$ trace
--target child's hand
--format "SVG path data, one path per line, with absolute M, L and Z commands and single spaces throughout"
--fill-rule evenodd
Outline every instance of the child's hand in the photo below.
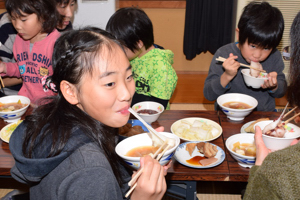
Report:
M 278 85 L 277 82 L 277 72 L 270 72 L 268 75 L 268 80 L 265 80 L 264 83 L 261 87 L 264 89 L 268 88 L 272 90 L 276 90 Z
M 231 53 L 230 53 L 228 58 L 224 61 L 222 66 L 224 67 L 225 71 L 221 76 L 220 79 L 220 84 L 225 88 L 228 83 L 236 76 L 239 66 L 240 68 L 240 63 L 235 60 L 236 58 L 237 60 L 238 56 L 235 56 Z
M 139 199 L 152 200 L 161 199 L 163 196 L 167 188 L 165 179 L 164 174 L 164 170 L 163 166 L 160 165 L 158 161 L 154 159 L 149 156 L 146 156 L 141 158 L 140 162 L 142 167 L 144 167 L 143 171 L 141 175 L 138 179 L 137 181 L 137 185 L 132 194 L 130 199 L 134 200 Z
M 235 60 L 236 58 L 237 60 L 238 56 L 234 56 L 231 52 L 229 56 L 223 63 L 223 66 L 225 70 L 225 72 L 224 72 L 227 76 L 231 77 L 231 79 L 236 76 L 238 70 L 240 66 L 240 63 Z
M 0 73 L 6 73 L 6 64 L 4 62 L 0 61 Z

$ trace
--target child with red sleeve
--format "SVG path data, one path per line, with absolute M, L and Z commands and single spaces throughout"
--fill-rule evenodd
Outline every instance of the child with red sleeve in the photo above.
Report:
M 38 100 L 43 97 L 53 95 L 54 88 L 49 88 L 46 83 L 47 77 L 53 75 L 52 62 L 52 56 L 54 44 L 56 40 L 60 35 L 56 28 L 58 21 L 58 15 L 55 1 L 51 0 L 25 0 L 21 1 L 13 0 L 6 0 L 6 8 L 11 18 L 12 23 L 18 33 L 14 42 L 13 51 L 16 63 L 8 63 L 0 62 L 0 72 L 4 73 L 6 76 L 21 77 L 23 80 L 23 85 L 18 94 L 20 95 L 27 96 L 33 104 L 38 104 Z

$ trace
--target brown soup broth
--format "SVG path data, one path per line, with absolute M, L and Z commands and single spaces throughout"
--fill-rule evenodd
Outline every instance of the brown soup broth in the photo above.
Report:
M 151 153 L 153 154 L 157 151 L 159 147 L 149 146 L 139 146 L 141 147 L 137 147 L 132 149 L 125 154 L 125 156 L 134 157 L 142 157 L 147 155 Z
M 227 102 L 222 105 L 225 107 L 226 107 L 234 109 L 248 109 L 252 107 L 253 106 L 251 106 L 247 104 L 242 102 L 232 101 L 231 102 Z
M 148 109 L 144 109 L 137 111 L 137 113 L 142 114 L 157 114 L 158 112 L 154 110 Z

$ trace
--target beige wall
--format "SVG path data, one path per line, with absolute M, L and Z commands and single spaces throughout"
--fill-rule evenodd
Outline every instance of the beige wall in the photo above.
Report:
M 185 9 L 153 9 L 147 8 L 142 9 L 147 13 L 153 24 L 154 28 L 154 37 L 156 43 L 164 47 L 164 48 L 172 50 L 174 53 L 174 62 L 173 66 L 177 72 L 182 71 L 196 71 L 207 72 L 213 55 L 208 52 L 208 53 L 198 55 L 192 60 L 186 60 L 183 50 L 184 27 L 185 23 Z
M 155 43 L 156 43 L 164 47 L 164 48 L 172 50 L 174 53 L 174 62 L 173 66 L 177 72 L 184 71 L 190 71 L 207 72 L 213 55 L 209 53 L 203 53 L 197 56 L 192 60 L 186 60 L 183 50 L 184 25 L 185 23 L 185 9 L 153 9 L 147 8 L 149 9 L 144 8 L 144 12 L 145 11 L 152 21 L 154 27 L 154 31 Z M 0 14 L 6 10 L 4 9 L 0 9 Z

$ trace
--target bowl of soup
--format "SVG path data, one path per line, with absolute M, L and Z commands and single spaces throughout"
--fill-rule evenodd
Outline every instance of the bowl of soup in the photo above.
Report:
M 8 96 L 2 97 L 0 99 L 0 117 L 5 121 L 9 123 L 17 122 L 17 121 L 21 119 L 21 116 L 25 113 L 28 108 L 30 104 L 30 99 L 27 97 L 19 95 L 10 95 L 12 96 Z
M 141 118 L 145 121 L 150 124 L 158 119 L 160 115 L 164 110 L 164 106 L 161 104 L 156 102 L 148 101 L 143 101 L 145 102 L 140 102 L 133 105 L 132 108 L 134 111 L 138 113 Z
M 140 133 L 142 134 L 135 135 L 127 138 L 118 143 L 115 149 L 116 153 L 131 167 L 136 170 L 140 168 L 140 158 L 151 153 L 154 154 L 159 147 L 155 147 L 152 145 L 152 141 L 148 134 L 146 133 Z M 169 138 L 171 138 L 175 139 L 175 145 L 166 151 L 162 157 L 159 161 L 160 164 L 163 165 L 167 164 L 170 161 L 174 154 L 176 149 L 178 146 L 180 142 L 180 138 L 177 136 L 171 133 L 163 132 L 159 132 L 163 135 Z
M 251 113 L 257 106 L 258 105 L 258 101 L 254 98 L 248 95 L 237 93 L 229 93 L 221 95 L 217 98 L 217 102 L 222 111 L 225 113 L 230 120 L 239 121 L 244 119 L 244 117 Z
M 256 147 L 254 141 L 254 134 L 250 133 L 238 133 L 240 134 L 235 134 L 231 136 L 226 140 L 225 144 L 227 149 L 230 153 L 232 157 L 236 160 L 240 166 L 245 167 L 251 168 L 255 163 L 256 155 Z
M 256 88 L 260 88 L 261 86 L 262 85 L 263 85 L 265 80 L 268 80 L 267 75 L 267 73 L 263 73 L 262 71 L 258 77 L 251 76 L 250 73 L 250 69 L 242 69 L 241 72 L 243 76 L 244 80 L 244 81 L 248 87 Z

